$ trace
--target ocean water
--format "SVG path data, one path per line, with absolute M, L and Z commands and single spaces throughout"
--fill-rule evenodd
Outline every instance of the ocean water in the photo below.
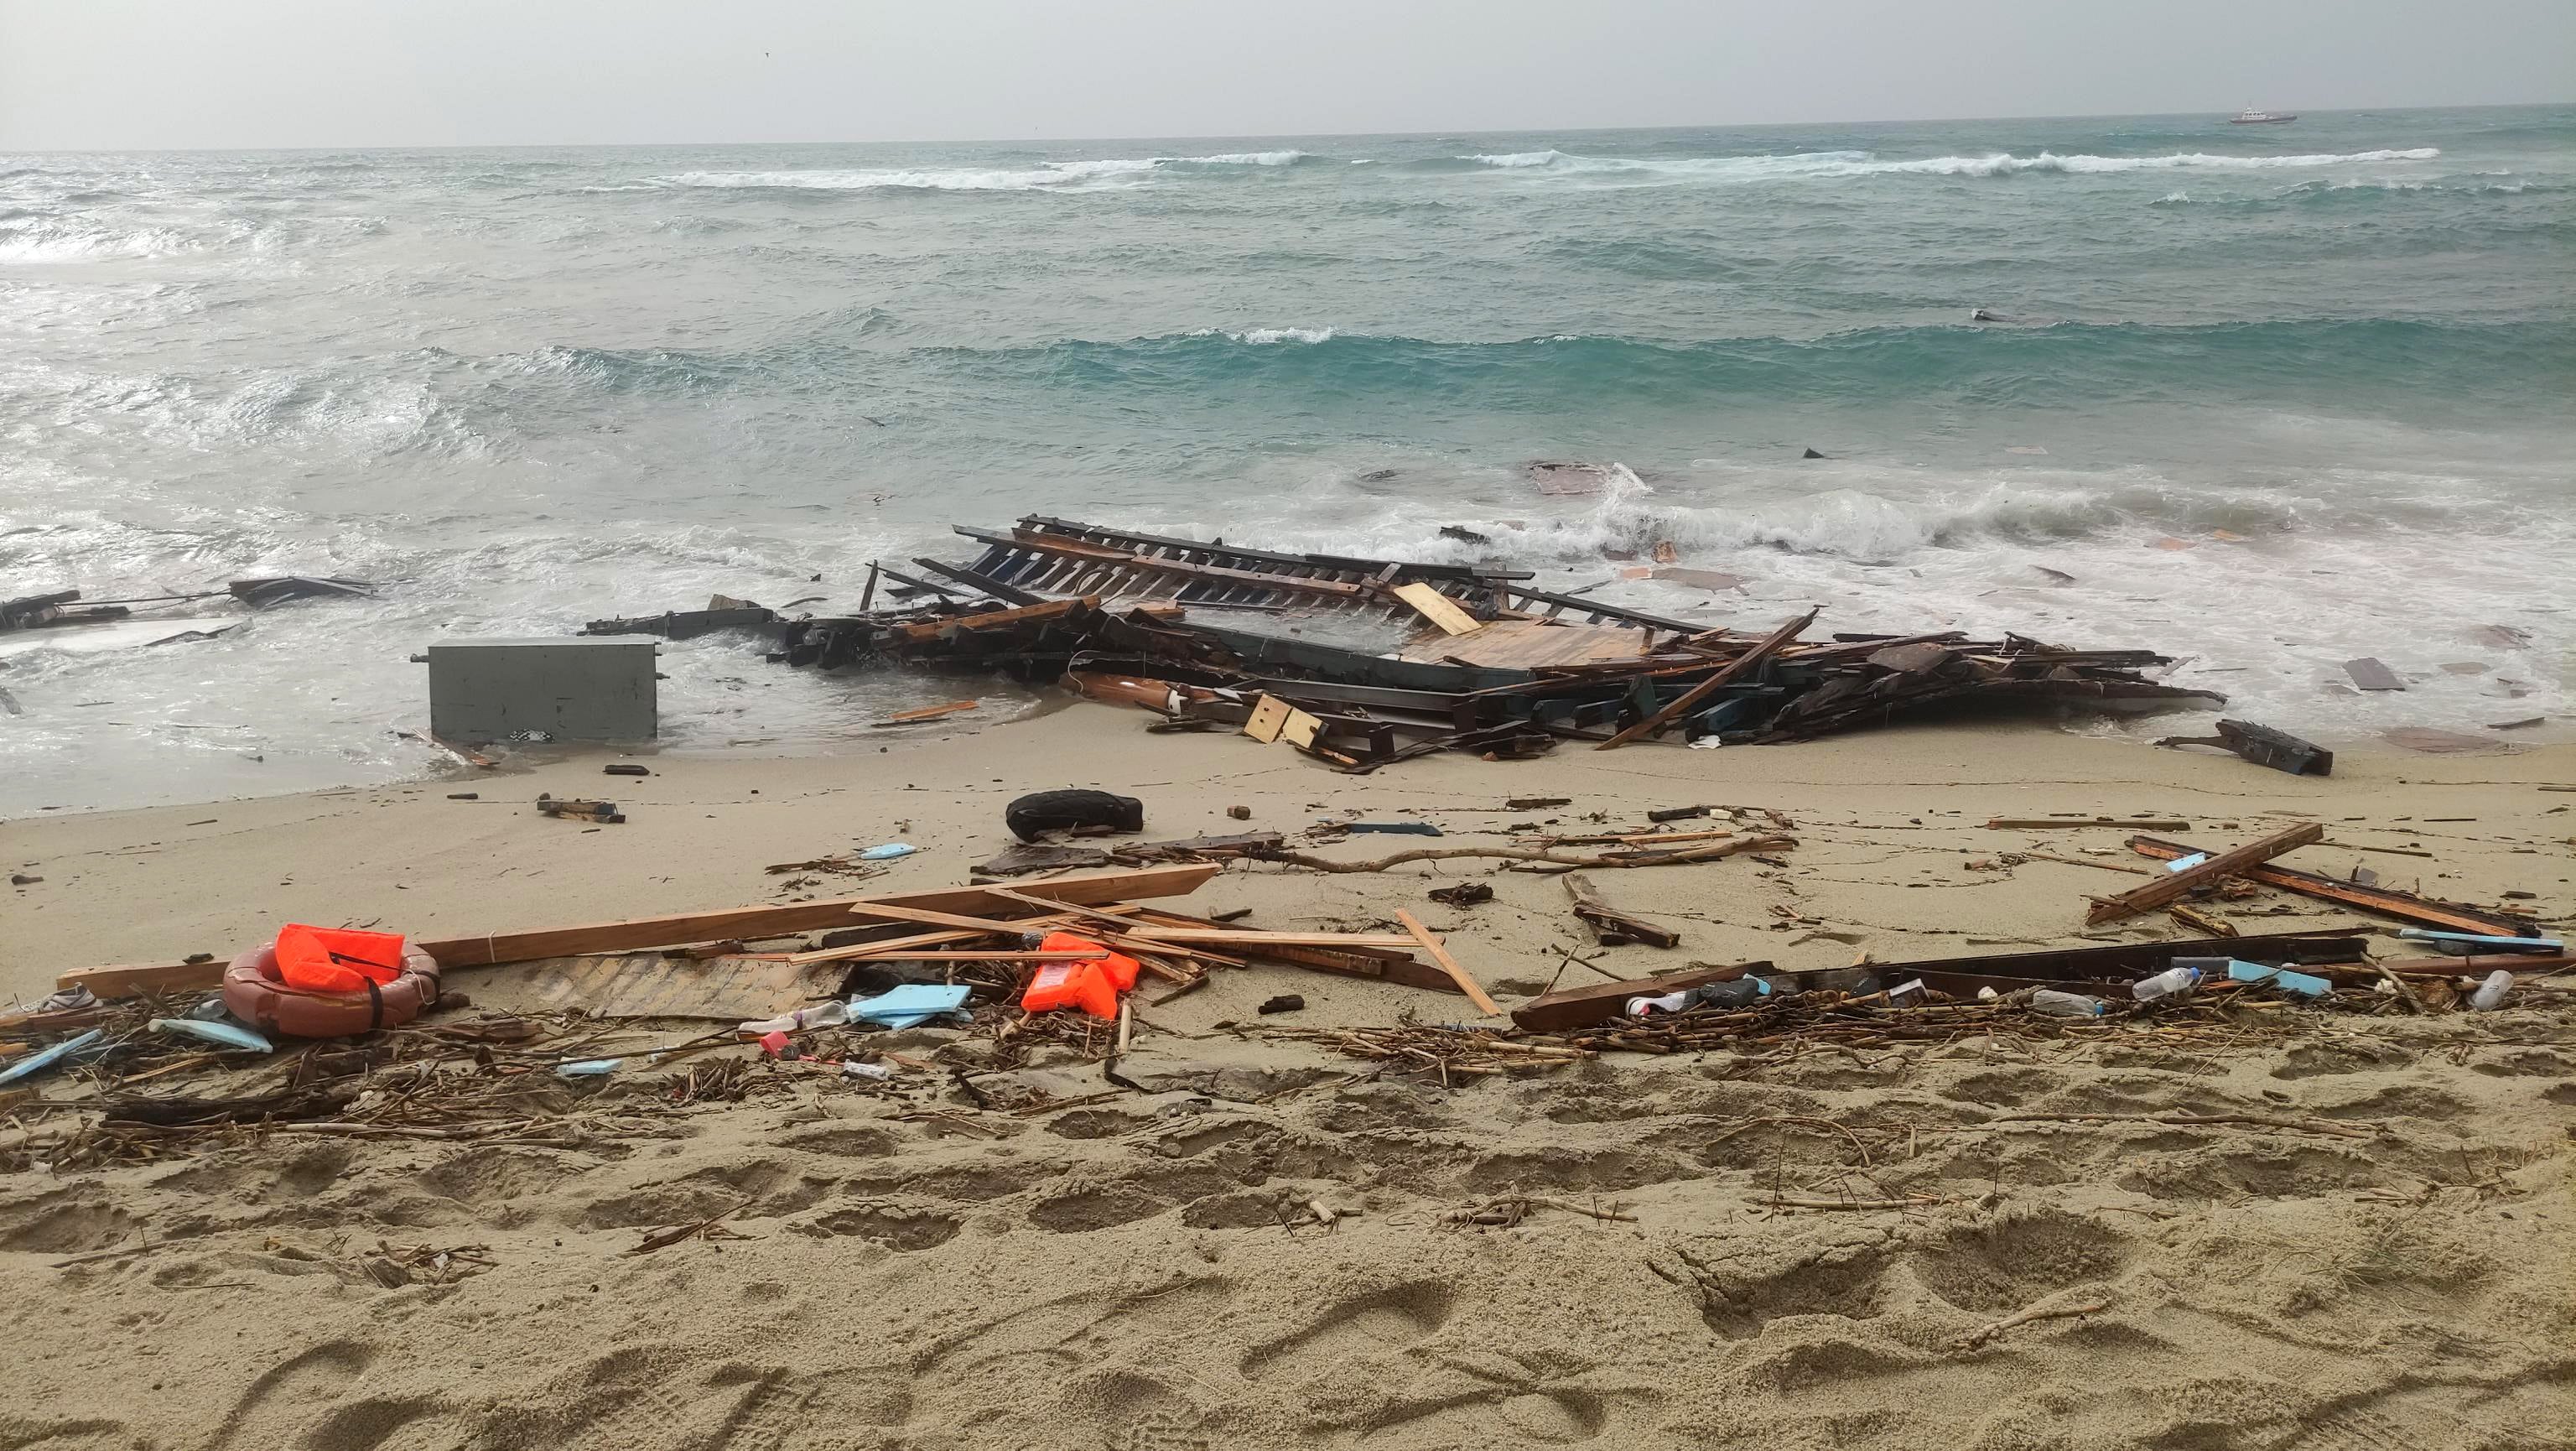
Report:
M 2245 715 L 2332 740 L 2569 711 L 2576 492 L 2576 108 L 2317 114 L 2274 128 L 2201 116 L 1749 129 L 962 145 L 0 156 L 0 596 L 76 587 L 96 598 L 206 587 L 254 571 L 337 572 L 386 582 L 381 600 L 295 604 L 210 642 L 0 661 L 0 813 L 284 790 L 429 772 L 420 646 L 443 635 L 540 633 L 732 595 L 849 608 L 867 559 L 965 553 L 949 524 L 1001 525 L 1027 511 L 1291 547 L 1434 559 L 1493 557 L 1654 609 L 1762 625 L 1815 601 L 1831 629 L 2013 629 L 2077 643 L 2162 646 Z M 673 747 L 874 748 L 864 721 L 953 693 L 944 682 L 816 678 L 713 639 L 666 650 L 665 731 Z M 1689 564 L 1751 576 L 1741 594 L 1619 579 L 1603 554 L 1663 540 Z M 1538 457 L 1621 465 L 1621 486 L 1598 498 L 1543 498 L 1523 472 Z M 2339 662 L 2368 654 L 2421 681 L 2400 695 L 2350 692 Z M 1444 523 L 1492 534 L 1490 550 L 1440 537 Z

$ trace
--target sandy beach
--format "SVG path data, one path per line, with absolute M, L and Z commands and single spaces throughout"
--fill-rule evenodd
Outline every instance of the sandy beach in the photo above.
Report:
M 1064 1447 L 1606 1445 L 2381 1448 L 2554 1446 L 2576 1418 L 2576 1262 L 2569 1201 L 2576 1052 L 2545 988 L 2494 1014 L 2247 1013 L 2229 1033 L 2131 1031 L 2081 1043 L 1985 1034 L 1869 1052 L 1622 1054 L 1449 1082 L 1237 1025 L 1330 1029 L 1470 1019 L 1464 998 L 1259 964 L 1140 1014 L 1132 1052 L 1106 1065 L 1099 1033 L 1003 1045 L 941 1028 L 878 1036 L 928 1067 L 881 1086 L 753 1063 L 733 1100 L 674 1104 L 664 1073 L 526 1090 L 545 1131 L 488 1143 L 250 1133 L 158 1161 L 58 1170 L 27 1147 L 51 1117 L 19 1108 L 0 1161 L 0 1271 L 24 1347 L 0 1444 L 57 1447 Z M 1381 930 L 1399 907 L 1422 915 L 1507 1008 L 1549 986 L 1755 957 L 1798 969 L 2187 935 L 2161 913 L 2088 932 L 2085 898 L 2134 884 L 2120 830 L 1994 831 L 1990 817 L 2175 817 L 2195 844 L 2233 845 L 2302 820 L 2329 830 L 2284 863 L 2339 875 L 2366 864 L 2387 884 L 2567 920 L 2576 814 L 2576 750 L 2344 757 L 2330 780 L 2024 724 L 1923 725 L 1783 748 L 1581 750 L 1510 764 L 1442 754 L 1355 779 L 1233 735 L 1145 735 L 1138 714 L 1086 704 L 1006 727 L 926 727 L 880 754 L 818 759 L 642 757 L 652 776 L 604 779 L 599 756 L 436 783 L 142 811 L 46 815 L 0 825 L 0 858 L 28 877 L 0 911 L 0 999 L 36 999 L 69 967 L 237 952 L 288 920 L 377 924 L 425 938 L 957 883 L 1009 842 L 1000 807 L 1027 789 L 1093 784 L 1145 799 L 1147 838 L 1306 828 L 1322 817 L 1433 821 L 1458 846 L 1552 817 L 1564 832 L 1686 803 L 1766 809 L 1795 822 L 1793 851 L 1591 877 L 1607 901 L 1680 928 L 1679 949 L 1592 946 L 1553 879 L 1457 860 L 1335 876 L 1239 862 L 1177 906 L 1274 930 Z M 2273 893 L 2207 905 L 2248 934 L 2365 923 L 2331 905 Z M 459 1020 L 545 1007 L 512 968 L 455 971 Z M 920 850 L 864 882 L 764 870 L 895 839 Z M 536 794 L 614 796 L 630 821 L 600 828 L 538 816 Z M 718 1217 L 733 1234 L 636 1252 L 647 1231 Z M 1318 854 L 1354 861 L 1425 842 L 1357 835 Z M 1427 888 L 1489 881 L 1492 902 L 1451 910 Z M 1293 991 L 1306 1009 L 1262 1020 L 1257 1004 Z

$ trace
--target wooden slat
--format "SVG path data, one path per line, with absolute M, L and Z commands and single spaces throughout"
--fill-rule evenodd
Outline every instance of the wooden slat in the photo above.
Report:
M 1378 948 L 1407 949 L 1417 945 L 1412 937 L 1393 934 L 1287 933 L 1225 928 L 1201 929 L 1177 928 L 1156 925 L 1133 928 L 1135 935 L 1176 945 L 1201 943 L 1220 946 L 1233 945 L 1249 948 L 1267 945 L 1333 948 Z
M 1407 910 L 1397 909 L 1394 915 L 1431 959 L 1486 1016 L 1497 1016 L 1502 1011 L 1470 973 L 1450 955 L 1443 942 Z

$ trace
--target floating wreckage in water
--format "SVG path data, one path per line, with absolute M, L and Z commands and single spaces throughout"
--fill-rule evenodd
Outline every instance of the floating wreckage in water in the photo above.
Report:
M 709 610 L 593 622 L 585 633 L 649 633 L 677 639 L 717 629 L 752 629 L 775 642 L 775 661 L 827 669 L 884 663 L 988 670 L 1154 711 L 1158 729 L 1237 728 L 1263 741 L 1281 741 L 1346 771 L 1364 771 L 1429 751 L 1460 748 L 1493 758 L 1525 758 L 1569 739 L 1607 749 L 1659 736 L 1696 744 L 1782 743 L 1877 724 L 1932 705 L 2063 705 L 2094 709 L 2209 707 L 2224 697 L 2156 683 L 2137 672 L 2172 663 L 2155 651 L 2065 649 L 2013 634 L 1982 641 L 1954 631 L 1905 636 L 1842 634 L 1808 642 L 1817 609 L 1772 628 L 1743 632 L 1533 588 L 1527 571 L 1270 551 L 1029 516 L 1009 533 L 957 526 L 985 549 L 964 566 L 918 558 L 918 576 L 874 565 L 858 614 L 796 619 L 721 596 Z M 871 610 L 881 582 L 898 604 Z
M 203 614 L 204 603 L 229 598 L 257 610 L 297 599 L 330 596 L 373 597 L 375 586 L 362 581 L 332 577 L 283 576 L 232 581 L 225 589 L 85 603 L 79 590 L 67 590 L 0 601 L 0 659 L 45 648 L 90 653 L 212 637 L 243 623 L 246 614 Z

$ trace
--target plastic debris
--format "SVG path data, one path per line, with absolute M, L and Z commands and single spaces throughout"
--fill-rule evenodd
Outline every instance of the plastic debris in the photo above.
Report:
M 611 1075 L 619 1070 L 626 1061 L 622 1058 L 570 1061 L 556 1066 L 556 1075 L 563 1078 L 599 1077 Z
M 808 1029 L 843 1025 L 851 1020 L 851 1005 L 835 1000 L 767 1020 L 741 1023 L 737 1029 L 738 1037 L 760 1041 L 773 1033 L 791 1033 Z
M 274 1044 L 266 1037 L 248 1028 L 224 1021 L 185 1017 L 181 1018 L 154 1018 L 147 1024 L 151 1030 L 171 1036 L 192 1038 L 218 1046 L 241 1051 L 269 1053 L 274 1051 Z
M 2496 969 L 2486 978 L 2470 997 L 2470 1008 L 2475 1011 L 2491 1011 L 2500 1008 L 2514 986 L 2514 977 L 2509 969 Z
M 865 861 L 879 861 L 900 858 L 913 854 L 918 850 L 913 845 L 900 842 L 892 842 L 870 847 L 858 853 L 858 859 Z
M 2098 997 L 2047 989 L 2034 991 L 2030 1002 L 2033 1009 L 2046 1015 L 2064 1017 L 2098 1017 L 2108 1013 L 2110 1005 Z
M 0 1071 L 0 1084 L 16 1081 L 53 1066 L 101 1039 L 104 1030 L 94 1028 L 28 1056 Z
M 2131 996 L 2139 1002 L 2150 1002 L 2185 996 L 2201 982 L 2203 975 L 2201 968 L 2177 961 L 2172 967 L 2132 984 Z
M 845 1009 L 845 1021 L 864 1022 L 890 1028 L 908 1028 L 962 1012 L 972 989 L 965 984 L 905 984 L 869 997 L 854 998 L 846 1004 L 829 1005 Z M 1090 964 L 1054 964 L 1058 966 L 1084 966 Z

